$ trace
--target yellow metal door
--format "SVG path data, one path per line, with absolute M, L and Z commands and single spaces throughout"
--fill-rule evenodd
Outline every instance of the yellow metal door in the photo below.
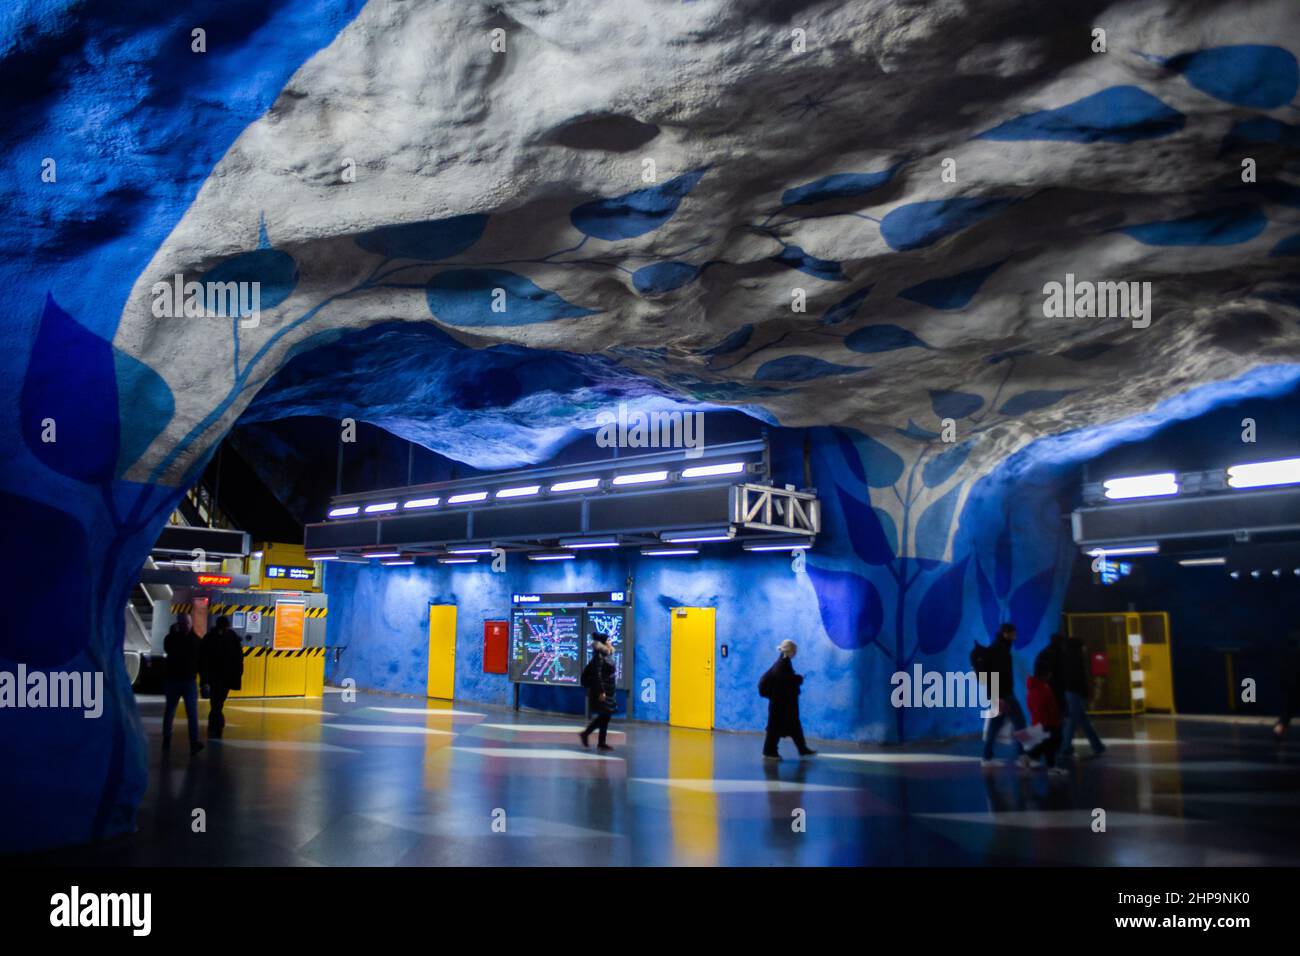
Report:
M 715 608 L 673 608 L 671 612 L 669 714 L 669 723 L 675 726 L 711 730 L 714 723 L 714 680 Z
M 454 683 L 457 609 L 455 605 L 431 605 L 429 612 L 429 645 L 427 697 L 451 700 L 454 695 Z

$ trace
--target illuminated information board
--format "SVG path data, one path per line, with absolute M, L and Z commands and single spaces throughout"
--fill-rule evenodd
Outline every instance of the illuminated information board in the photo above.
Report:
M 625 657 L 630 647 L 627 631 L 627 610 L 623 608 L 589 608 L 585 610 L 586 624 L 583 633 L 587 635 L 594 633 L 599 635 L 613 647 L 613 661 L 616 672 L 615 680 L 617 689 L 630 689 L 630 670 L 625 663 Z M 584 663 L 590 660 L 592 653 L 591 643 L 589 639 L 585 642 Z
M 509 679 L 514 682 L 578 687 L 584 662 L 583 651 L 584 638 L 582 629 L 584 610 L 555 607 L 525 607 L 512 609 L 509 654 Z

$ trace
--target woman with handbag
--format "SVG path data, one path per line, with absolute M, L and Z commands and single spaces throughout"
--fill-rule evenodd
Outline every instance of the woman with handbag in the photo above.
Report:
M 616 671 L 612 660 L 613 648 L 598 635 L 593 634 L 591 638 L 593 654 L 582 674 L 581 683 L 587 692 L 588 703 L 592 718 L 586 729 L 579 734 L 584 747 L 589 746 L 589 736 L 594 731 L 598 731 L 598 750 L 613 750 L 606 742 L 608 726 L 616 707 Z

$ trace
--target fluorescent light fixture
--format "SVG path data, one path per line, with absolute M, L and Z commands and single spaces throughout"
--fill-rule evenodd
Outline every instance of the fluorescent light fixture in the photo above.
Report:
M 478 563 L 477 557 L 440 557 L 437 559 L 440 564 L 474 564 Z
M 540 493 L 540 485 L 532 485 L 501 489 L 495 493 L 495 497 L 499 499 L 531 496 Z
M 1121 555 L 1131 555 L 1154 554 L 1160 552 L 1158 543 L 1143 544 L 1121 545 L 1102 547 L 1096 547 L 1086 552 L 1089 556 L 1102 557 Z
M 695 548 L 662 548 L 648 547 L 642 549 L 640 553 L 644 556 L 683 556 L 696 555 L 700 552 Z
M 1300 482 L 1300 457 L 1274 461 L 1235 465 L 1227 468 L 1228 486 L 1235 488 L 1248 488 L 1292 484 Z
M 358 514 L 360 509 L 359 506 L 347 506 L 331 509 L 328 513 L 328 518 L 337 518 L 353 516 Z
M 564 481 L 553 484 L 548 488 L 551 493 L 561 493 L 573 491 L 594 489 L 599 487 L 600 482 L 600 478 L 587 478 L 574 480 Z
M 1189 567 L 1214 566 L 1221 566 L 1226 564 L 1226 557 L 1208 557 L 1204 558 L 1182 559 L 1178 562 L 1180 566 Z
M 457 504 L 469 502 L 476 502 L 486 500 L 488 493 L 487 491 L 464 493 L 450 496 L 447 500 L 447 504 Z
M 367 505 L 364 510 L 366 514 L 388 512 L 395 511 L 398 506 L 398 502 L 386 502 Z
M 534 561 L 574 560 L 577 556 L 569 552 L 537 552 L 528 554 L 528 559 Z
M 404 503 L 403 508 L 407 510 L 412 510 L 436 507 L 441 501 L 440 497 L 429 497 L 410 500 Z
M 697 466 L 684 469 L 681 473 L 682 479 L 687 479 L 737 474 L 745 470 L 745 462 L 730 462 L 718 464 Z
M 320 556 L 315 556 L 309 557 L 313 562 L 317 562 L 339 560 L 339 555 L 322 555 Z
M 658 482 L 668 480 L 668 470 L 619 475 L 612 479 L 612 484 L 616 486 L 622 486 Z
M 753 541 L 744 543 L 743 547 L 745 551 L 758 552 L 803 550 L 811 547 L 811 542 L 805 539 L 801 541 L 782 542 L 766 541 Z
M 263 557 L 263 551 L 259 550 L 251 553 L 250 557 L 255 559 L 259 559 Z
M 380 561 L 383 566 L 392 566 L 413 565 L 416 561 L 412 558 L 400 558 L 398 559 Z
M 373 552 L 371 553 L 366 553 L 364 556 L 369 559 L 396 558 L 401 557 L 400 552 Z
M 607 537 L 605 538 L 579 538 L 561 539 L 559 543 L 563 548 L 576 549 L 589 549 L 616 548 L 621 545 L 617 537 Z
M 691 531 L 669 531 L 660 533 L 660 540 L 669 543 L 696 543 L 726 541 L 732 539 L 732 531 L 728 528 L 716 528 Z
M 1179 486 L 1176 475 L 1170 472 L 1111 479 L 1104 481 L 1105 495 L 1108 499 L 1116 500 L 1174 495 L 1178 494 Z
M 448 546 L 446 550 L 449 554 L 462 555 L 476 555 L 491 554 L 494 550 L 491 546 L 477 545 Z

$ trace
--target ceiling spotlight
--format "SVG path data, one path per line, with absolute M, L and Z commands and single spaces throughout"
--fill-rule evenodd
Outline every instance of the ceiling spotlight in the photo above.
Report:
M 1261 576 L 1261 571 L 1257 569 L 1250 572 L 1252 578 L 1258 580 Z
M 1230 573 L 1230 577 L 1235 580 L 1240 580 L 1240 571 L 1235 570 Z

